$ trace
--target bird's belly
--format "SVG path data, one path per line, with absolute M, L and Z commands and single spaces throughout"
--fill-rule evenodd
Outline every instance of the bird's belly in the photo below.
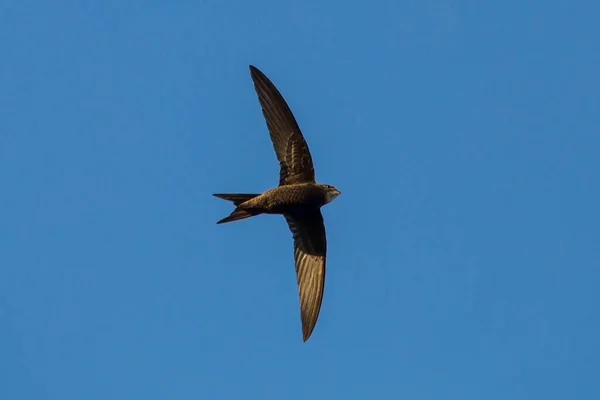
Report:
M 270 190 L 264 193 L 264 207 L 266 213 L 279 214 L 292 211 L 293 209 L 309 207 L 321 207 L 324 203 L 324 196 L 321 190 L 313 186 L 305 185 L 285 185 Z

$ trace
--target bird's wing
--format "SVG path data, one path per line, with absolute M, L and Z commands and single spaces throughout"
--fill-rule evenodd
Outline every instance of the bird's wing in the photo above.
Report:
M 279 185 L 285 185 L 289 184 L 315 181 L 313 164 L 308 146 L 290 109 L 281 94 L 270 80 L 256 67 L 250 65 L 250 71 L 263 113 L 277 157 L 280 163 L 280 178 Z
M 303 336 L 304 342 L 310 337 L 319 315 L 324 289 L 326 262 L 326 234 L 323 219 L 319 208 L 284 215 L 294 238 L 294 250 L 295 266 L 297 277 Z

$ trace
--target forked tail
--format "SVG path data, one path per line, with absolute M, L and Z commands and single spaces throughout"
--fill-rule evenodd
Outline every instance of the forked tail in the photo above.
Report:
M 246 201 L 258 196 L 260 194 L 212 194 L 216 197 L 233 202 L 236 208 L 230 215 L 224 218 L 216 223 L 219 224 L 235 221 L 251 217 L 251 216 L 255 215 L 251 210 L 240 208 L 239 206 Z

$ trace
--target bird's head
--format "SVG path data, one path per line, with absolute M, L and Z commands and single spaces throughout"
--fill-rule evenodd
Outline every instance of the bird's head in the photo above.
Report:
M 326 203 L 328 203 L 335 199 L 337 196 L 341 194 L 341 193 L 338 189 L 331 185 L 324 185 L 326 192 L 325 194 L 326 198 Z

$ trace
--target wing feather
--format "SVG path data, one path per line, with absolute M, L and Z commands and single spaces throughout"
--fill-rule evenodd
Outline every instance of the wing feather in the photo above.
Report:
M 276 154 L 280 164 L 280 185 L 315 181 L 313 163 L 308 146 L 296 121 L 289 107 L 283 97 L 271 81 L 256 67 L 250 66 L 251 75 Z
M 315 209 L 300 213 L 288 214 L 284 215 L 294 238 L 294 250 L 295 266 L 297 277 L 303 336 L 304 342 L 309 338 L 316 324 L 320 311 L 324 289 L 326 265 L 326 236 L 323 218 L 319 209 Z

